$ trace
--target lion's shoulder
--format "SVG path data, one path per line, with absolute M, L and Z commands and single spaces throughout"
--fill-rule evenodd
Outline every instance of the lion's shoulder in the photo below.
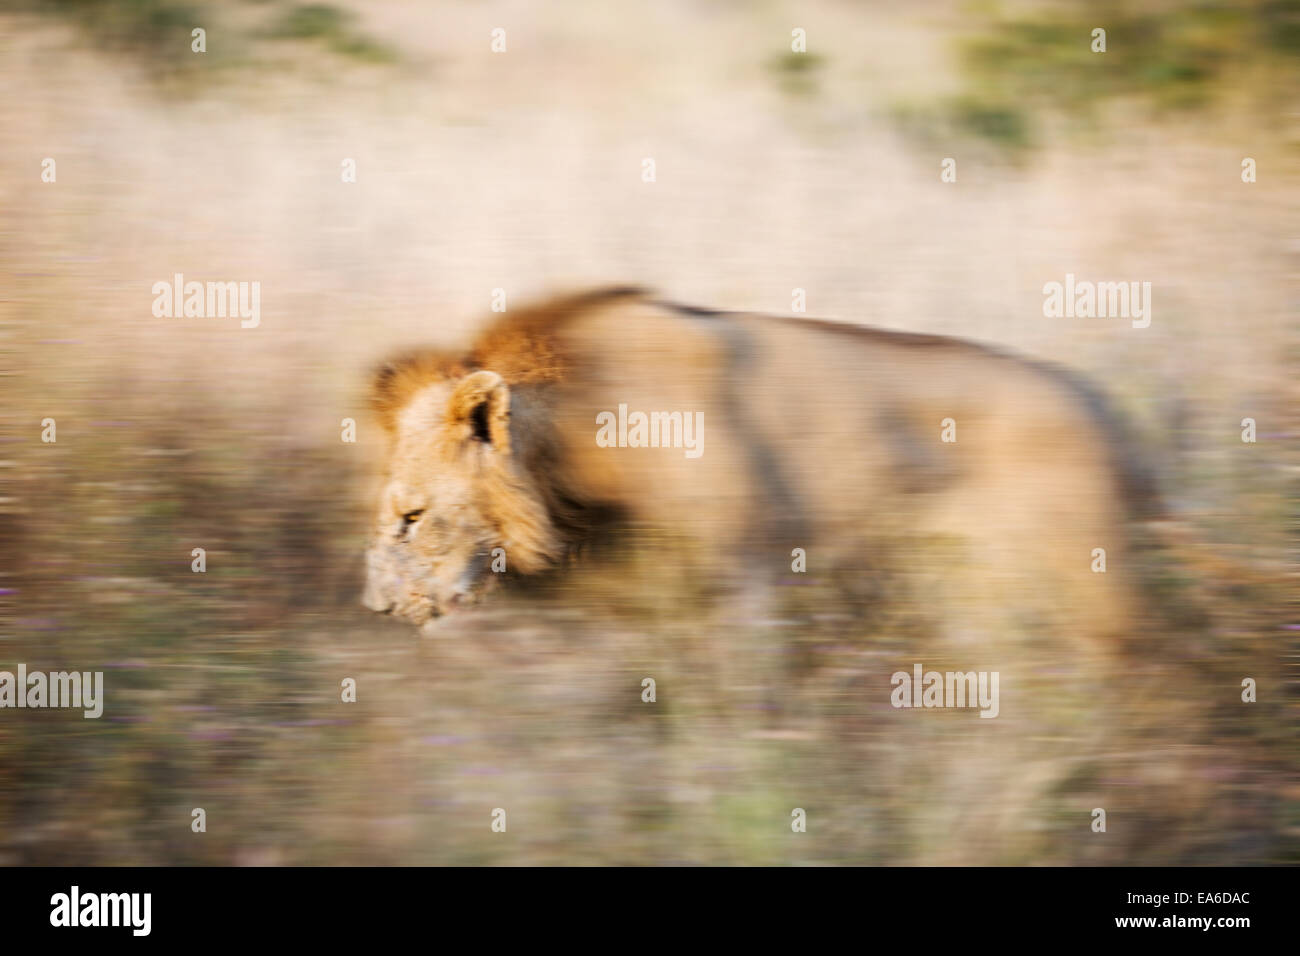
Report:
M 561 333 L 566 324 L 602 308 L 645 297 L 648 290 L 633 286 L 612 286 L 558 296 L 506 313 L 486 328 L 476 339 L 465 361 L 472 367 L 494 370 L 513 385 L 545 384 L 563 380 L 572 369 L 572 357 L 565 348 Z

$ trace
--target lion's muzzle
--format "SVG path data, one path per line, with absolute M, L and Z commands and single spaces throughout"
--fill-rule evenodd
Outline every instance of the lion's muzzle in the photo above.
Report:
M 380 613 L 390 613 L 394 610 L 396 603 L 389 588 L 386 584 L 386 579 L 390 573 L 382 556 L 377 550 L 372 548 L 366 552 L 367 573 L 361 602 L 367 609 Z

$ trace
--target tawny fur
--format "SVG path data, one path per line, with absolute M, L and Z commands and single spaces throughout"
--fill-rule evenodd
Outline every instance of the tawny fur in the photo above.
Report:
M 626 287 L 559 297 L 496 318 L 463 353 L 417 350 L 384 365 L 375 376 L 371 403 L 394 440 L 391 488 L 415 488 L 439 518 L 455 517 L 455 529 L 418 522 L 407 541 L 391 501 L 381 508 L 375 546 L 399 582 L 388 589 L 451 593 L 466 574 L 446 554 L 482 556 L 490 546 L 504 548 L 514 570 L 530 573 L 554 562 L 609 515 L 629 515 L 636 524 L 690 536 L 719 552 L 715 567 L 760 575 L 782 572 L 792 547 L 812 547 L 843 564 L 908 539 L 901 553 L 920 555 L 927 540 L 959 540 L 972 592 L 987 592 L 1006 608 L 1037 594 L 1067 628 L 1113 633 L 1126 627 L 1129 605 L 1122 574 L 1091 574 L 1090 550 L 1104 546 L 1114 564 L 1124 560 L 1126 500 L 1140 498 L 1147 486 L 1127 463 L 1127 447 L 1098 393 L 1066 371 L 955 339 L 674 307 Z M 630 400 L 649 409 L 700 408 L 709 424 L 709 454 L 693 462 L 670 450 L 597 447 L 595 415 Z M 939 427 L 950 417 L 962 424 L 958 444 L 942 444 Z

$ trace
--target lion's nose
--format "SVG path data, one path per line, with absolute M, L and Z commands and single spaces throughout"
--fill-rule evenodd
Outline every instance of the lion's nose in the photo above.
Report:
M 395 606 L 395 602 L 385 592 L 380 582 L 380 578 L 376 568 L 378 556 L 372 551 L 367 553 L 367 571 L 366 582 L 362 597 L 362 604 L 370 610 L 380 613 L 391 613 Z
M 377 592 L 377 590 L 368 584 L 362 595 L 362 604 L 369 610 L 385 614 L 392 613 L 395 603 Z

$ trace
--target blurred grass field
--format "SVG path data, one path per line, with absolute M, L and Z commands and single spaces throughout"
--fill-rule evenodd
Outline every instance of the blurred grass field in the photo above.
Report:
M 49 3 L 0 11 L 0 414 L 1 668 L 104 670 L 109 704 L 98 722 L 71 711 L 0 711 L 0 862 L 8 864 L 1295 863 L 1300 817 L 1296 730 L 1298 421 L 1296 3 L 1160 4 L 1135 13 L 1062 2 L 1028 6 L 671 3 L 627 8 L 582 0 L 557 10 L 516 3 Z M 807 288 L 811 314 L 990 341 L 1086 371 L 1125 409 L 1195 552 L 1153 546 L 1140 569 L 1152 602 L 1127 669 L 1081 675 L 1042 646 L 1014 658 L 1027 707 L 987 722 L 960 711 L 918 715 L 888 707 L 889 674 L 903 665 L 968 661 L 961 631 L 928 568 L 839 569 L 787 582 L 778 620 L 736 621 L 712 603 L 683 546 L 638 536 L 576 571 L 508 592 L 436 640 L 360 608 L 361 564 L 382 443 L 362 404 L 368 368 L 395 346 L 463 342 L 503 286 L 513 304 L 555 288 L 613 280 L 640 282 L 697 305 L 788 313 L 792 287 Z M 1153 281 L 1153 326 L 1043 319 L 1041 286 L 1066 274 Z M 152 317 L 150 286 L 174 275 L 262 282 L 262 323 Z M 1113 23 L 1106 55 L 1087 53 L 1088 29 Z M 792 27 L 807 29 L 810 60 L 788 52 Z M 208 29 L 208 54 L 190 54 L 191 26 Z M 958 183 L 939 183 L 939 161 L 957 157 Z M 1109 810 L 1108 834 L 1088 831 L 1094 806 Z M 1259 681 L 1259 703 L 1239 702 L 1243 676 Z M 488 830 L 493 807 L 509 810 L 508 834 Z M 642 677 L 656 677 L 660 701 L 640 703 Z M 790 833 L 791 808 L 808 810 L 809 832 Z M 1259 182 L 1241 183 L 1242 157 L 1258 160 Z M 1259 442 L 1240 442 L 1242 418 L 1259 421 Z M 508 52 L 490 53 L 490 30 L 507 29 Z M 342 678 L 358 680 L 357 703 L 340 703 Z M 346 417 L 361 423 L 356 445 L 338 438 Z M 340 183 L 342 159 L 357 159 L 358 183 Z M 639 181 L 645 156 L 657 159 L 658 183 Z M 189 831 L 193 807 L 207 810 L 208 832 Z M 40 182 L 42 158 L 57 159 L 57 182 Z M 207 573 L 190 572 L 194 547 L 207 549 Z M 40 442 L 45 417 L 58 421 L 57 444 Z M 1205 571 L 1207 552 L 1232 572 Z

